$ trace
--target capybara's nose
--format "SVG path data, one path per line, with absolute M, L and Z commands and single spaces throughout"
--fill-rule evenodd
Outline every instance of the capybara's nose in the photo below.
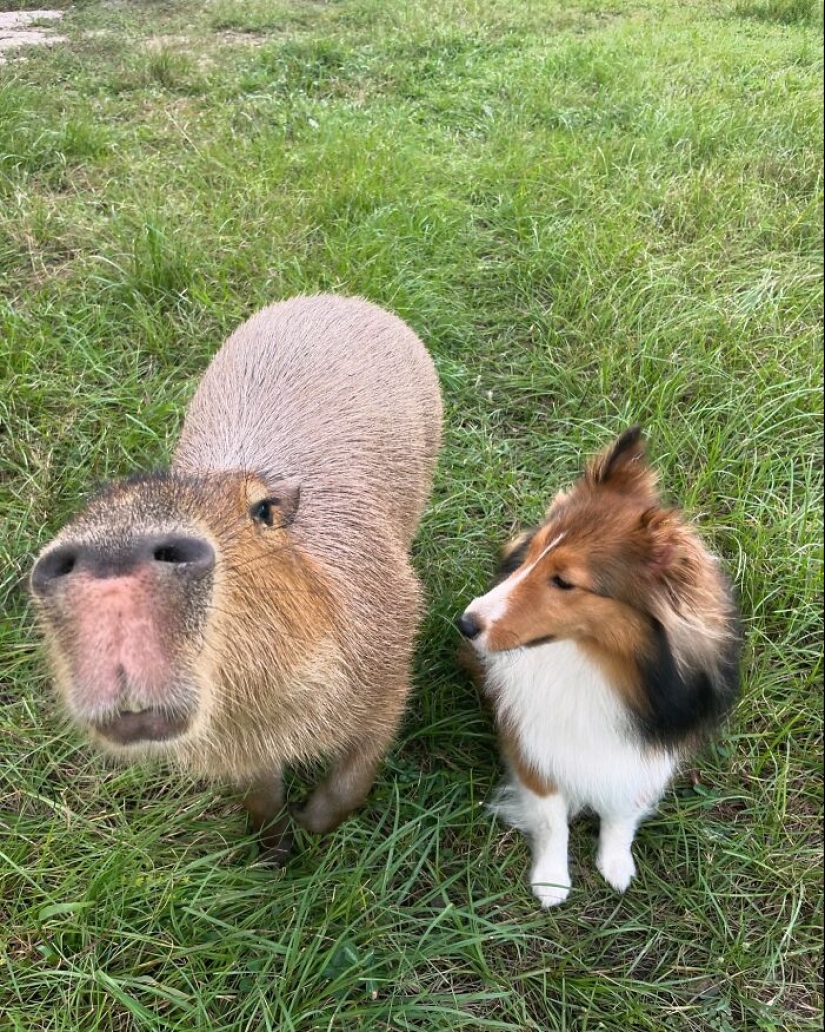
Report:
M 93 577 L 122 576 L 142 566 L 175 568 L 179 573 L 193 579 L 203 577 L 213 569 L 215 562 L 214 549 L 208 541 L 198 537 L 176 534 L 168 534 L 137 538 L 121 545 L 108 547 L 97 544 L 67 543 L 50 550 L 36 562 L 31 575 L 31 586 L 36 595 L 45 596 L 76 573 L 82 572 Z
M 36 595 L 46 595 L 59 580 L 69 576 L 74 570 L 77 564 L 78 547 L 73 545 L 64 545 L 53 550 L 40 557 L 33 568 L 30 579 L 32 589 Z
M 471 640 L 477 637 L 482 631 L 482 627 L 475 617 L 466 612 L 456 620 L 456 625 L 460 633 L 466 638 Z
M 215 553 L 211 544 L 203 538 L 179 535 L 170 535 L 162 538 L 146 539 L 148 546 L 144 554 L 148 560 L 154 563 L 176 565 L 189 576 L 200 577 L 210 572 L 215 565 Z

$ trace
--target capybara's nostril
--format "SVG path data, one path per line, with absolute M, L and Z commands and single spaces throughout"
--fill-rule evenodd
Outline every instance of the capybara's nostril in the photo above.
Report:
M 185 568 L 186 573 L 202 577 L 213 569 L 215 561 L 214 549 L 209 542 L 201 538 L 175 535 L 171 535 L 160 539 L 155 539 L 151 544 L 151 558 L 152 562 Z
M 32 588 L 36 594 L 43 595 L 47 594 L 58 582 L 67 577 L 74 571 L 78 563 L 81 547 L 74 544 L 66 544 L 52 550 L 41 557 L 36 563 L 31 574 L 31 582 Z
M 171 535 L 133 539 L 119 547 L 106 547 L 75 544 L 62 545 L 47 553 L 35 564 L 31 577 L 32 589 L 36 595 L 45 596 L 63 580 L 76 571 L 82 571 L 92 578 L 104 578 L 126 575 L 144 563 L 157 564 L 174 568 L 188 576 L 196 578 L 204 576 L 214 568 L 216 554 L 210 543 L 196 536 Z
M 470 640 L 475 639 L 482 632 L 482 625 L 473 617 L 466 612 L 456 620 L 456 625 L 460 633 L 466 638 Z

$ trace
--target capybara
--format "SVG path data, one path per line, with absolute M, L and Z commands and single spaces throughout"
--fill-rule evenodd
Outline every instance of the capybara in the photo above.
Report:
M 159 755 L 189 771 L 242 786 L 246 807 L 266 849 L 281 860 L 289 847 L 282 775 L 284 765 L 319 759 L 329 760 L 329 774 L 295 816 L 304 827 L 317 834 L 331 829 L 363 801 L 398 727 L 410 687 L 411 661 L 421 602 L 420 584 L 409 562 L 409 549 L 429 494 L 441 436 L 442 406 L 436 370 L 420 339 L 399 318 L 361 299 L 325 295 L 295 298 L 261 310 L 236 330 L 215 355 L 191 401 L 170 470 L 123 479 L 102 490 L 43 550 L 32 570 L 31 586 L 60 695 L 71 718 L 108 750 L 129 759 Z

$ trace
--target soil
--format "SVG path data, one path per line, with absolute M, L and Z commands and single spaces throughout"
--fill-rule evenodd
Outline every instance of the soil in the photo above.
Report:
M 65 37 L 56 34 L 42 22 L 55 22 L 62 18 L 64 12 L 60 10 L 44 9 L 23 11 L 0 12 L 0 63 L 4 63 L 13 55 L 9 54 L 19 48 L 38 45 L 50 45 L 64 41 Z

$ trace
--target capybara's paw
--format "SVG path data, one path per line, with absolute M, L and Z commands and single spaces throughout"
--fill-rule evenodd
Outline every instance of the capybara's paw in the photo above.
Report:
M 291 856 L 294 845 L 294 839 L 288 827 L 287 819 L 280 819 L 259 829 L 258 834 L 258 840 L 259 848 L 258 861 L 273 866 L 281 867 L 285 865 Z
M 313 834 L 321 835 L 333 830 L 343 819 L 346 814 L 341 812 L 340 807 L 334 805 L 327 794 L 320 789 L 311 795 L 303 806 L 291 806 L 290 811 L 296 822 L 304 829 Z

